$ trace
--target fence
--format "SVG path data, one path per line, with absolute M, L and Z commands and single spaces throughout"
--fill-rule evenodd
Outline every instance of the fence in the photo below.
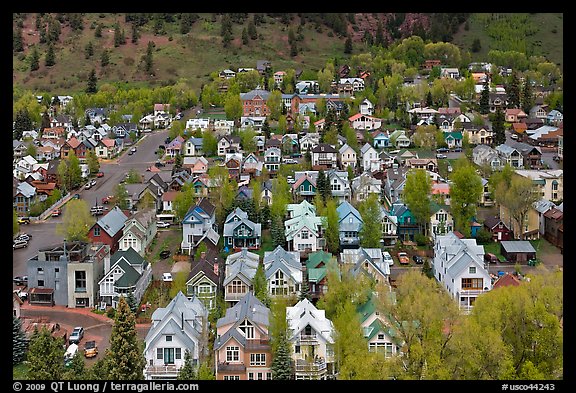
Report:
M 44 220 L 50 216 L 51 216 L 53 210 L 67 202 L 70 198 L 71 195 L 69 191 L 68 193 L 48 208 L 39 216 L 38 216 L 37 220 Z

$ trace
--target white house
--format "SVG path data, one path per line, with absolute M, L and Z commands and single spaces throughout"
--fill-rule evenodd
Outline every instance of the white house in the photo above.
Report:
M 357 162 L 357 155 L 355 150 L 347 144 L 345 144 L 339 149 L 338 156 L 339 160 L 341 169 L 347 169 L 348 166 L 351 166 L 352 168 L 356 168 Z
M 208 118 L 192 118 L 187 120 L 186 125 L 186 130 L 195 131 L 199 129 L 203 132 L 207 131 L 209 128 L 210 123 L 210 119 Z
M 335 332 L 332 321 L 326 318 L 324 310 L 318 310 L 308 299 L 303 299 L 291 307 L 286 307 L 286 316 L 288 327 L 288 340 L 291 344 L 293 351 L 291 355 L 294 362 L 296 380 L 313 379 L 327 379 L 335 374 L 334 338 Z
M 374 178 L 369 172 L 365 172 L 353 179 L 351 184 L 352 192 L 356 201 L 360 202 L 366 200 L 370 194 L 376 194 L 379 199 L 382 194 L 382 180 Z
M 131 217 L 124 223 L 123 234 L 118 242 L 120 250 L 125 251 L 131 247 L 143 257 L 145 254 L 148 247 L 151 243 L 157 233 L 156 220 L 156 213 L 154 209 L 149 209 L 147 210 L 140 210 Z
M 263 261 L 266 279 L 268 284 L 268 291 L 271 296 L 300 296 L 302 281 L 302 266 L 300 262 L 300 253 L 296 251 L 286 251 L 282 246 L 278 246 L 272 251 L 268 251 L 264 253 Z
M 299 204 L 287 204 L 287 210 L 289 219 L 284 222 L 285 226 L 285 234 L 289 251 L 299 251 L 301 254 L 307 251 L 314 252 L 321 248 L 321 244 L 320 240 L 325 241 L 322 237 L 322 218 L 316 215 L 316 207 L 305 200 Z
M 369 144 L 367 143 L 363 145 L 360 152 L 361 156 L 361 161 L 363 170 L 366 171 L 372 172 L 380 169 L 381 164 L 379 155 L 377 151 Z
M 322 166 L 328 168 L 335 168 L 337 165 L 337 161 L 338 151 L 332 146 L 325 143 L 321 143 L 311 149 L 312 166 Z
M 374 130 L 380 128 L 382 124 L 382 119 L 377 118 L 369 115 L 365 115 L 361 113 L 358 113 L 349 117 L 348 120 L 351 126 L 355 130 Z
M 360 103 L 359 108 L 360 114 L 372 116 L 374 113 L 374 105 L 371 101 L 366 98 Z
M 435 278 L 449 293 L 458 303 L 462 311 L 469 312 L 472 308 L 474 303 L 478 296 L 492 289 L 491 277 L 488 272 L 484 267 L 484 246 L 476 244 L 476 239 L 461 239 L 452 232 L 445 235 L 435 237 L 432 272 Z
M 146 380 L 157 379 L 176 379 L 180 369 L 184 364 L 186 350 L 190 352 L 193 366 L 198 365 L 200 356 L 206 354 L 207 344 L 205 337 L 207 337 L 207 329 L 208 311 L 200 300 L 193 296 L 190 300 L 180 291 L 165 308 L 157 308 L 152 315 L 152 323 L 145 339 L 145 348 L 144 355 L 146 359 L 146 365 L 144 369 L 144 376 Z
M 182 228 L 183 238 L 181 244 L 182 252 L 187 251 L 190 256 L 193 249 L 203 240 L 207 237 L 215 246 L 218 242 L 220 235 L 216 232 L 215 215 L 215 206 L 211 204 L 207 198 L 202 198 L 195 206 L 191 207 L 182 221 Z

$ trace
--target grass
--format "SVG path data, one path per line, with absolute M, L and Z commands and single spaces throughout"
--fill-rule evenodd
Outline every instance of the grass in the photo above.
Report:
M 28 368 L 26 364 L 22 363 L 19 364 L 13 367 L 13 380 L 24 380 L 28 379 Z
M 265 252 L 268 251 L 273 251 L 274 247 L 271 235 L 269 230 L 263 230 L 262 232 L 262 236 L 261 241 L 262 241 L 260 249 L 254 252 L 263 258 Z

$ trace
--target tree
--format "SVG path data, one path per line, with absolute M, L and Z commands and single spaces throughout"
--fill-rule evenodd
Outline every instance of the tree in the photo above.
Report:
M 155 45 L 152 41 L 148 41 L 146 53 L 143 57 L 144 69 L 147 74 L 155 75 L 153 67 L 154 66 L 153 57 L 153 50 Z
M 18 140 L 22 139 L 23 131 L 29 131 L 33 129 L 33 125 L 28 109 L 24 108 L 25 109 L 21 109 L 16 113 L 14 125 L 14 131 L 13 138 Z
M 490 89 L 488 80 L 486 79 L 484 83 L 483 87 L 479 101 L 479 110 L 481 114 L 488 114 L 489 112 L 489 97 Z
M 255 139 L 256 133 L 252 127 L 247 127 L 247 128 L 240 132 L 241 144 L 242 147 L 245 153 L 247 154 L 251 152 L 255 152 L 257 149 L 256 143 Z
M 430 206 L 431 184 L 430 178 L 424 169 L 417 169 L 408 173 L 402 196 L 403 200 L 409 208 L 412 214 L 413 214 L 421 229 L 425 229 L 430 216 Z
M 13 51 L 16 52 L 23 52 L 24 50 L 22 34 L 22 29 L 18 27 L 13 31 Z
M 129 207 L 129 199 L 128 201 L 129 196 L 125 186 L 123 185 L 125 184 L 118 183 L 114 188 L 114 195 L 113 202 L 116 206 L 122 210 L 127 210 Z
M 339 230 L 340 232 L 339 223 L 340 218 L 339 216 L 335 200 L 333 198 L 329 198 L 326 202 L 326 215 L 323 221 L 323 225 L 325 229 L 324 234 L 326 241 L 326 247 L 328 251 L 333 254 L 338 254 L 340 246 Z
M 471 47 L 471 51 L 474 53 L 478 53 L 481 49 L 482 48 L 480 39 L 479 38 L 475 38 L 472 43 Z
M 94 53 L 94 47 L 92 41 L 89 41 L 87 45 L 85 47 L 85 58 L 88 59 L 92 57 Z
M 94 34 L 96 38 L 101 38 L 102 36 L 102 24 L 100 23 L 99 22 L 96 26 L 94 33 Z
M 64 237 L 68 241 L 89 241 L 88 234 L 89 230 L 96 221 L 90 213 L 90 210 L 86 201 L 81 199 L 74 199 L 69 201 L 63 215 L 62 223 L 56 224 L 56 233 Z
M 97 78 L 95 69 L 92 69 L 92 70 L 88 78 L 86 90 L 86 93 L 91 94 L 96 93 L 97 91 Z
M 209 365 L 205 362 L 201 362 L 198 371 L 197 375 L 198 373 L 197 379 L 200 380 L 215 380 L 215 377 L 212 370 Z
M 359 233 L 361 247 L 372 248 L 378 248 L 381 246 L 382 232 L 382 217 L 381 206 L 379 202 L 377 194 L 371 193 L 359 206 L 359 211 L 362 217 L 363 223 Z
M 214 166 L 208 169 L 208 174 L 214 185 L 210 191 L 209 196 L 213 204 L 216 208 L 216 221 L 220 228 L 223 223 L 225 218 L 224 214 L 232 204 L 235 196 L 236 186 L 230 179 L 227 168 L 223 166 Z
M 109 373 L 108 378 L 116 380 L 144 380 L 143 371 L 147 361 L 143 355 L 143 347 L 138 338 L 135 325 L 135 315 L 130 309 L 124 297 L 120 297 L 116 310 L 112 332 L 110 338 L 110 348 L 106 350 L 105 357 L 107 358 Z
M 348 36 L 345 42 L 344 51 L 345 54 L 351 54 L 353 51 L 353 46 L 352 41 L 350 36 Z
M 57 338 L 52 336 L 50 331 L 46 327 L 42 327 L 39 331 L 35 331 L 30 341 L 27 354 L 28 370 L 27 376 L 31 379 L 38 380 L 61 380 L 64 372 L 64 343 L 62 338 Z
M 90 174 L 91 173 L 95 173 L 99 172 L 100 168 L 100 164 L 97 156 L 94 150 L 89 150 L 88 154 L 87 155 L 86 162 L 88 166 Z
M 255 297 L 259 299 L 266 307 L 270 307 L 271 301 L 270 296 L 268 290 L 267 282 L 263 263 L 264 262 L 260 261 L 256 270 L 252 283 L 254 293 Z
M 483 189 L 481 178 L 476 173 L 474 168 L 465 157 L 458 159 L 451 177 L 452 183 L 450 188 L 451 204 L 451 212 L 455 222 L 455 229 L 461 232 L 466 237 L 470 237 L 470 231 L 469 220 L 476 215 L 477 205 L 480 199 Z
M 426 105 L 427 107 L 431 107 L 433 104 L 433 99 L 431 91 L 429 90 L 426 96 Z
M 192 353 L 186 348 L 184 356 L 184 362 L 183 366 L 179 369 L 177 377 L 178 380 L 197 380 L 197 371 L 193 364 Z
M 101 67 L 103 67 L 103 68 L 109 65 L 110 61 L 109 52 L 106 48 L 102 51 L 101 58 Z
M 505 195 L 505 200 L 503 204 L 507 207 L 510 215 L 515 221 L 518 226 L 520 233 L 516 233 L 516 238 L 524 239 L 524 231 L 523 227 L 529 212 L 532 208 L 533 204 L 540 199 L 539 193 L 536 189 L 531 179 L 526 177 L 518 176 L 513 176 L 512 178 L 510 187 Z
M 224 108 L 227 118 L 234 120 L 238 123 L 243 113 L 243 106 L 239 94 L 228 94 L 225 101 Z
M 169 294 L 170 298 L 174 298 L 178 293 L 179 292 L 186 293 L 186 283 L 188 278 L 187 276 L 187 272 L 178 272 L 174 274 L 174 278 L 170 288 Z
M 272 377 L 273 380 L 289 380 L 293 379 L 292 374 L 292 369 L 290 351 L 290 344 L 286 336 L 286 333 L 279 336 L 276 340 L 277 342 L 276 349 L 273 354 L 271 367 Z
M 126 301 L 130 310 L 134 313 L 136 313 L 138 310 L 138 304 L 133 292 L 134 291 L 130 291 L 127 296 L 126 299 Z
M 328 178 L 326 176 L 324 171 L 320 170 L 317 177 L 316 182 L 317 194 L 321 194 L 320 195 L 325 203 L 327 200 L 330 196 L 331 198 L 331 192 Z
M 125 44 L 126 40 L 124 32 L 124 30 L 120 28 L 119 22 L 115 24 L 114 33 L 114 45 L 115 47 L 119 47 L 121 45 Z
M 273 120 L 279 120 L 280 116 L 282 112 L 282 108 L 284 105 L 282 101 L 282 93 L 278 90 L 273 90 L 270 94 L 267 100 L 266 104 L 270 111 L 270 118 Z
M 532 83 L 527 77 L 526 79 L 523 86 L 522 95 L 522 110 L 527 114 L 529 113 L 534 104 L 534 97 L 531 84 Z
M 22 329 L 22 323 L 20 319 L 13 315 L 13 341 L 12 348 L 13 360 L 12 365 L 14 366 L 20 363 L 24 360 L 26 354 L 27 346 L 28 346 L 27 341 L 25 334 Z
M 35 45 L 30 56 L 30 71 L 34 71 L 39 69 L 39 57 L 40 57 L 37 49 Z
M 45 58 L 45 65 L 48 67 L 53 66 L 55 63 L 55 57 L 54 48 L 52 44 L 49 44 Z
M 202 135 L 203 138 L 202 145 L 203 150 L 206 156 L 211 157 L 216 155 L 218 151 L 218 147 L 217 144 L 218 142 L 215 136 L 212 131 L 208 130 L 206 130 Z
M 79 347 L 79 349 L 72 358 L 70 363 L 64 373 L 62 378 L 66 380 L 81 380 L 86 379 L 87 375 L 87 371 L 85 365 L 84 357 Z
M 330 91 L 331 89 L 332 83 L 334 79 L 334 75 L 332 71 L 328 68 L 324 68 L 324 69 L 318 72 L 318 82 L 319 88 L 321 92 L 326 93 Z
M 513 72 L 510 82 L 506 89 L 508 104 L 508 108 L 520 108 L 520 83 L 518 77 L 517 72 Z
M 242 36 L 242 44 L 244 45 L 248 45 L 250 41 L 250 40 L 247 29 L 245 28 L 243 28 L 241 38 Z
M 131 32 L 131 41 L 133 44 L 137 44 L 140 37 L 140 34 L 138 30 L 138 26 L 137 23 L 132 23 Z
M 256 40 L 258 38 L 258 34 L 256 28 L 256 26 L 254 20 L 250 20 L 252 21 L 249 21 L 247 31 L 248 35 L 252 40 Z
M 506 142 L 505 127 L 504 123 L 505 119 L 504 113 L 499 105 L 498 105 L 492 124 L 492 129 L 494 137 L 494 143 L 496 146 L 502 144 Z

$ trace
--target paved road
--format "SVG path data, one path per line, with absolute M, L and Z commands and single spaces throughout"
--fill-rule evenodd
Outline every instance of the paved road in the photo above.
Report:
M 87 201 L 89 205 L 100 204 L 103 197 L 114 194 L 114 188 L 130 169 L 134 168 L 140 173 L 145 173 L 145 169 L 156 161 L 155 153 L 159 145 L 163 143 L 168 134 L 168 130 L 160 130 L 145 135 L 137 144 L 137 153 L 129 156 L 126 152 L 117 159 L 101 163 L 101 170 L 104 174 L 104 177 L 97 179 L 97 184 L 89 190 L 82 188 L 77 191 L 83 199 Z M 62 222 L 63 214 L 58 217 L 50 217 L 46 221 L 42 221 L 20 226 L 21 232 L 30 233 L 32 237 L 27 248 L 13 250 L 13 276 L 20 275 L 26 275 L 26 261 L 37 254 L 39 248 L 62 243 L 63 237 L 55 233 L 57 224 Z M 65 211 L 66 207 L 61 210 Z

